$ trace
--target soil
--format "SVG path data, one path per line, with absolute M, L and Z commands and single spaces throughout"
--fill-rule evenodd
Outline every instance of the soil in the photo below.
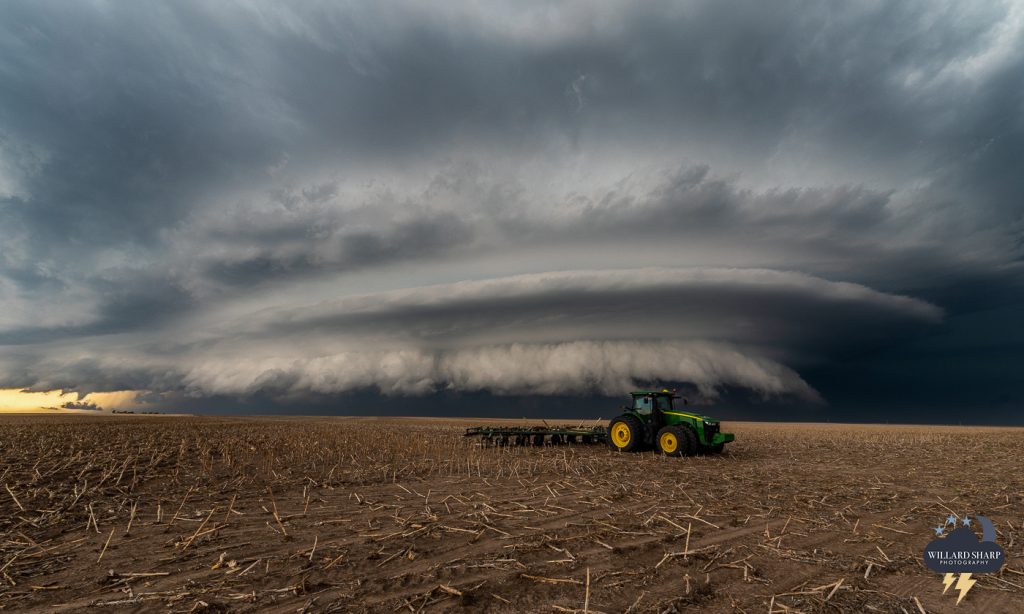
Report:
M 492 448 L 462 436 L 463 428 L 482 421 L 452 419 L 117 417 L 32 415 L 0 418 L 0 610 L 60 612 L 94 611 L 519 612 L 1017 612 L 1024 611 L 1024 474 L 1024 431 L 1018 429 L 876 425 L 723 423 L 737 438 L 723 454 L 672 459 L 649 452 L 622 454 L 601 445 Z M 949 515 L 984 515 L 993 521 L 1008 562 L 999 574 L 982 574 L 959 606 L 955 586 L 943 594 L 942 576 L 923 566 L 922 551 Z

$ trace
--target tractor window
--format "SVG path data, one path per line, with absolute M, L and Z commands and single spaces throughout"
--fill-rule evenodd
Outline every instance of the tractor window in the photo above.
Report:
M 672 411 L 672 406 L 671 399 L 666 396 L 661 396 L 657 398 L 657 409 L 660 411 Z
M 650 414 L 652 411 L 652 399 L 649 397 L 634 397 L 634 404 L 633 409 L 640 414 Z

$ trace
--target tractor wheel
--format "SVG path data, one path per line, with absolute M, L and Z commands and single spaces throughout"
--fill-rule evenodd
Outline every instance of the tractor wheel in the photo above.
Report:
M 680 432 L 680 448 L 682 455 L 688 456 L 692 456 L 696 454 L 698 450 L 698 442 L 696 434 L 692 428 L 688 426 L 676 426 Z
M 666 426 L 658 431 L 656 441 L 658 451 L 666 455 L 675 457 L 682 456 L 685 452 L 688 441 L 686 435 L 681 427 L 673 426 Z
M 638 451 L 643 447 L 643 427 L 638 419 L 630 415 L 624 415 L 612 420 L 609 425 L 609 442 L 612 448 L 617 450 L 629 452 Z
M 711 454 L 721 454 L 724 449 L 724 444 L 720 443 L 712 446 L 708 446 L 706 449 L 707 452 Z

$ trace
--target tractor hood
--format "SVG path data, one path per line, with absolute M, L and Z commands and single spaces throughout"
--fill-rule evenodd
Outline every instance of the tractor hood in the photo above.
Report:
M 694 412 L 682 410 L 674 409 L 665 413 L 682 416 L 707 422 L 719 422 L 718 420 L 712 417 Z

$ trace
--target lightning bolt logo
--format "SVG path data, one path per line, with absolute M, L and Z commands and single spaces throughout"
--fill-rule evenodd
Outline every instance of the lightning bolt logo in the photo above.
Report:
M 977 581 L 971 579 L 972 573 L 960 573 L 954 589 L 961 592 L 956 604 L 957 606 L 964 598 Z M 943 594 L 945 594 L 953 583 L 955 574 L 951 573 L 945 573 L 943 579 L 943 583 L 944 587 Z
M 972 573 L 961 573 L 954 588 L 960 592 L 960 595 L 955 605 L 959 605 L 959 604 L 977 581 L 972 579 L 971 578 Z
M 953 584 L 955 577 L 954 579 L 955 574 L 951 573 L 945 573 L 943 579 L 943 586 L 944 584 L 943 594 L 946 594 L 949 588 Z

